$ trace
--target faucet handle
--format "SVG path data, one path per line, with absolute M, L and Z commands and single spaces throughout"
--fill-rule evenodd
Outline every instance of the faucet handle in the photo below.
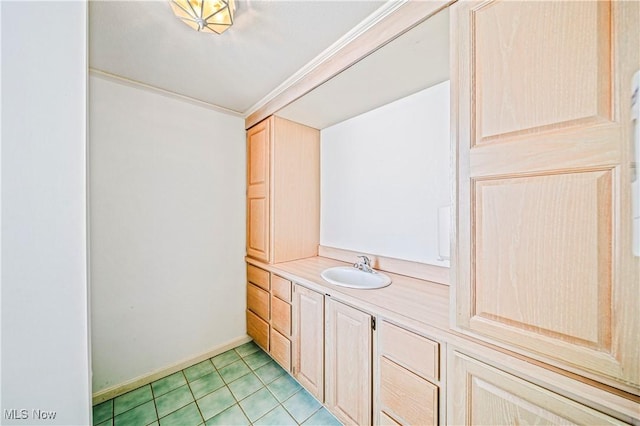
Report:
M 358 258 L 362 259 L 362 263 L 363 263 L 368 266 L 372 265 L 371 264 L 371 261 L 369 257 L 365 255 L 359 255 Z

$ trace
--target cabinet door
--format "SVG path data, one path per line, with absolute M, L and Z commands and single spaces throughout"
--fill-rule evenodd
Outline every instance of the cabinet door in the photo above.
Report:
M 294 335 L 295 353 L 294 376 L 302 385 L 320 401 L 324 401 L 324 295 L 295 284 L 294 291 Z
M 270 169 L 271 135 L 271 119 L 267 119 L 247 131 L 247 240 L 246 247 L 248 256 L 267 262 L 270 260 Z
M 371 425 L 371 418 L 372 382 L 371 363 L 372 357 L 371 342 L 372 330 L 371 326 L 372 320 L 370 315 L 331 299 L 327 297 L 326 304 L 326 346 L 325 351 L 326 373 L 325 381 L 327 406 L 344 424 Z
M 448 366 L 449 383 L 448 422 L 457 425 L 539 425 L 543 424 L 570 425 L 595 425 L 626 424 L 621 421 L 493 367 L 460 353 L 454 351 Z
M 478 2 L 459 2 L 454 5 L 452 27 L 454 31 L 452 85 L 458 139 L 457 226 L 458 237 L 455 327 L 471 334 L 552 363 L 626 385 L 637 394 L 640 381 L 638 295 L 640 291 L 640 259 L 632 257 L 630 204 L 631 158 L 629 102 L 631 75 L 640 65 L 640 32 L 637 27 L 639 2 L 518 2 L 498 0 Z

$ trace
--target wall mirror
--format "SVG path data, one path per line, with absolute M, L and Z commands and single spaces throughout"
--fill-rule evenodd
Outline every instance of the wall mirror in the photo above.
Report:
M 444 9 L 426 20 L 276 113 L 280 116 L 321 130 L 321 219 L 320 246 L 367 253 L 431 265 L 449 267 L 449 250 L 450 160 L 449 85 L 449 11 Z

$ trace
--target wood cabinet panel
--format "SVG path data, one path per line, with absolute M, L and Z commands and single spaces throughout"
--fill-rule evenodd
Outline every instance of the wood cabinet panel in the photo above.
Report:
M 247 131 L 247 255 L 266 262 L 270 261 L 270 178 L 271 124 L 270 120 L 265 120 Z
M 640 326 L 635 295 L 640 294 L 640 261 L 632 256 L 630 241 L 630 177 L 628 85 L 635 68 L 640 67 L 640 32 L 630 23 L 640 15 L 638 2 L 514 2 L 499 0 L 488 2 L 458 2 L 452 6 L 453 62 L 452 85 L 457 141 L 457 210 L 456 291 L 452 315 L 456 329 L 564 368 L 594 377 L 634 393 L 640 393 L 640 346 L 637 342 Z
M 291 343 L 289 339 L 279 333 L 279 332 L 272 328 L 270 335 L 270 353 L 273 358 L 287 371 L 291 371 Z
M 277 330 L 281 333 L 286 336 L 291 336 L 291 305 L 283 301 L 276 297 L 272 296 L 271 299 L 271 324 L 273 328 Z
M 247 264 L 247 278 L 249 282 L 269 292 L 270 286 L 270 273 L 253 265 Z
M 401 424 L 408 425 L 438 425 L 438 387 L 384 357 L 380 361 L 380 410 L 388 413 Z
M 379 416 L 379 424 L 382 426 L 398 426 L 401 424 L 397 422 L 392 418 L 390 417 L 385 413 L 380 411 Z
M 572 345 L 590 348 L 600 351 L 611 352 L 612 325 L 611 321 L 612 271 L 611 231 L 613 224 L 610 205 L 612 201 L 612 171 L 600 171 L 481 181 L 476 184 L 476 238 L 475 258 L 477 262 L 475 278 L 477 293 L 474 309 L 475 316 L 512 329 L 519 329 L 559 339 Z M 499 337 L 504 331 L 497 328 L 485 331 Z M 581 316 L 567 315 L 568 306 L 576 313 L 590 313 Z M 528 345 L 535 349 L 539 343 L 533 335 Z M 509 256 L 497 256 L 496 253 L 509 253 Z M 540 235 L 555 236 L 541 239 Z
M 326 406 L 345 424 L 367 425 L 371 424 L 371 406 L 372 388 L 371 365 L 371 315 L 327 297 L 326 304 L 326 327 L 325 354 L 326 372 L 325 376 L 326 398 Z
M 379 353 L 399 364 L 404 366 L 427 379 L 436 381 L 439 380 L 439 344 L 433 341 L 387 322 L 383 320 L 380 324 L 379 335 Z
M 274 155 L 274 173 L 273 240 L 273 263 L 316 256 L 318 252 L 320 225 L 320 135 L 318 130 L 278 117 L 274 117 L 275 134 Z
M 247 130 L 247 255 L 266 263 L 278 263 L 317 255 L 319 240 L 320 190 L 320 135 L 319 130 L 277 117 L 271 116 Z
M 294 366 L 293 370 L 294 376 L 304 387 L 320 401 L 324 402 L 324 295 L 300 286 L 294 285 L 294 322 L 295 328 L 294 332 L 295 348 Z
M 272 277 L 272 294 L 277 297 L 287 302 L 291 302 L 292 282 L 277 275 L 273 274 Z
M 612 120 L 611 102 L 613 85 L 610 63 L 611 55 L 611 4 L 607 2 L 574 2 L 534 4 L 497 1 L 476 7 L 472 16 L 473 43 L 471 47 L 474 59 L 471 72 L 475 77 L 476 144 L 490 143 L 502 137 L 556 130 L 576 125 L 595 124 Z
M 247 286 L 247 308 L 260 317 L 265 321 L 269 321 L 270 312 L 269 305 L 269 293 L 250 283 Z
M 247 310 L 246 313 L 247 330 L 247 334 L 254 339 L 254 341 L 266 351 L 269 352 L 269 324 L 263 320 L 251 311 Z
M 448 419 L 452 424 L 467 425 L 549 424 L 596 424 L 600 425 L 611 424 L 621 425 L 625 423 L 553 392 L 483 363 L 456 351 L 449 365 L 449 373 L 451 380 L 449 384 L 451 404 Z

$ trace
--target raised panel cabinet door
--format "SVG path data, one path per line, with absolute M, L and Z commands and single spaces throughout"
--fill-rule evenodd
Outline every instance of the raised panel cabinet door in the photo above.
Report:
M 449 392 L 448 405 L 448 423 L 458 425 L 540 425 L 544 424 L 565 425 L 621 425 L 626 423 L 510 374 L 476 360 L 460 352 L 453 352 L 448 365 L 448 388 Z
M 630 188 L 631 181 L 630 86 L 634 70 L 640 67 L 640 32 L 636 26 L 640 18 L 640 2 L 518 2 L 497 0 L 478 2 L 459 2 L 452 6 L 452 109 L 455 122 L 457 169 L 457 213 L 456 287 L 453 317 L 455 329 L 637 394 L 640 390 L 640 314 L 640 259 L 632 256 Z
M 247 237 L 246 248 L 248 256 L 266 262 L 270 262 L 270 169 L 271 141 L 272 137 L 271 130 L 271 119 L 267 119 L 258 124 L 247 131 Z
M 312 394 L 320 401 L 324 402 L 324 295 L 295 284 L 294 289 L 294 349 L 295 353 L 294 360 L 294 377 Z
M 328 297 L 325 304 L 326 312 L 325 369 L 325 393 L 326 405 L 344 424 L 371 425 L 372 379 L 372 316 Z

